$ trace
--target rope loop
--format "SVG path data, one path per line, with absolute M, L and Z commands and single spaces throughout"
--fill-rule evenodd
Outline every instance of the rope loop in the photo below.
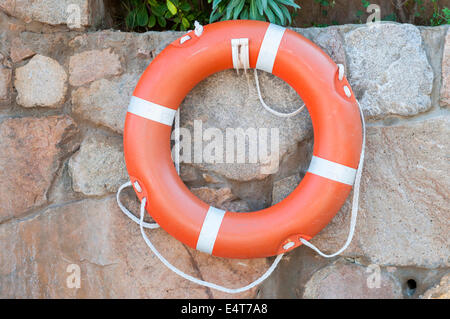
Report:
M 149 248 L 164 265 L 172 271 L 183 278 L 199 285 L 207 287 L 227 293 L 234 294 L 246 291 L 258 285 L 270 276 L 273 271 L 274 271 L 281 260 L 284 254 L 281 254 L 277 256 L 272 264 L 267 270 L 267 271 L 254 281 L 244 287 L 236 288 L 229 288 L 199 279 L 185 273 L 173 265 L 165 259 L 153 244 L 145 233 L 144 228 L 153 229 L 159 228 L 158 223 L 148 223 L 144 222 L 145 210 L 147 199 L 144 197 L 141 202 L 140 209 L 140 217 L 139 219 L 135 216 L 127 209 L 123 205 L 120 200 L 120 193 L 124 188 L 132 186 L 130 181 L 120 186 L 116 196 L 118 204 L 123 213 L 135 222 L 139 224 L 142 237 Z
M 265 109 L 269 112 L 279 117 L 283 117 L 285 118 L 294 116 L 301 112 L 304 109 L 305 105 L 305 103 L 296 110 L 290 113 L 282 113 L 275 110 L 266 104 L 262 97 L 260 87 L 257 70 L 255 67 L 254 71 L 255 81 L 258 95 L 260 102 Z

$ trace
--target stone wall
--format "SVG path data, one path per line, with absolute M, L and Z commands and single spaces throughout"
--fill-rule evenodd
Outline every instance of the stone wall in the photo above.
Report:
M 61 16 L 41 12 L 42 6 L 56 1 L 35 1 L 35 6 L 26 6 L 24 1 L 0 1 L 0 297 L 79 297 L 160 297 L 183 298 L 251 297 L 304 298 L 343 297 L 431 298 L 448 297 L 450 211 L 449 207 L 450 179 L 449 174 L 450 34 L 447 26 L 429 28 L 387 23 L 372 29 L 362 24 L 295 30 L 318 44 L 337 62 L 345 65 L 348 78 L 364 110 L 368 127 L 366 160 L 361 189 L 360 210 L 355 239 L 341 257 L 325 260 L 303 246 L 287 254 L 274 274 L 261 286 L 240 295 L 228 295 L 184 281 L 164 267 L 148 249 L 140 236 L 139 228 L 122 214 L 116 205 L 114 192 L 127 179 L 122 150 L 122 133 L 127 104 L 140 75 L 151 60 L 169 43 L 182 34 L 174 32 L 127 33 L 109 30 L 97 31 L 69 30 Z M 182 164 L 181 177 L 193 193 L 214 206 L 242 212 L 268 207 L 286 197 L 304 175 L 311 157 L 313 137 L 309 115 L 305 112 L 288 119 L 277 118 L 264 111 L 259 103 L 252 73 L 238 75 L 230 70 L 214 75 L 200 83 L 186 98 L 181 107 L 181 126 L 193 130 L 194 120 L 201 120 L 203 129 L 215 127 L 224 132 L 227 127 L 276 127 L 280 129 L 280 168 L 271 174 L 264 170 L 264 164 Z M 272 259 L 231 260 L 207 256 L 183 245 L 160 229 L 149 235 L 168 260 L 194 276 L 233 287 L 244 285 L 265 271 Z M 267 103 L 284 112 L 295 110 L 300 103 L 299 97 L 288 85 L 271 75 L 260 72 L 261 87 Z M 329 225 L 312 241 L 327 252 L 333 252 L 344 243 L 348 231 L 349 200 Z M 81 288 L 71 288 L 66 284 L 74 263 L 81 268 Z M 104 16 L 93 18 L 92 11 L 85 10 L 82 20 L 88 29 Z M 138 204 L 132 191 L 124 195 L 125 203 L 137 212 Z M 77 1 L 87 8 L 93 8 L 97 1 Z

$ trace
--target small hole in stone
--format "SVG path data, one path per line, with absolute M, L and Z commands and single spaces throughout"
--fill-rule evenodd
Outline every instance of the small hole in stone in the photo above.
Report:
M 412 296 L 416 292 L 417 284 L 415 280 L 413 279 L 408 279 L 406 283 L 406 293 L 408 296 Z

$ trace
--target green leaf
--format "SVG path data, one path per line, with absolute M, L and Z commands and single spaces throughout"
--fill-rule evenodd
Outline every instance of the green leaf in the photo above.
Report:
M 264 12 L 265 12 L 266 15 L 270 23 L 276 23 L 276 18 L 274 14 L 270 8 L 271 7 L 267 7 Z
M 190 23 L 184 16 L 182 19 L 182 25 L 187 29 L 189 28 L 190 24 Z
M 181 9 L 181 10 L 186 12 L 191 10 L 191 7 L 189 3 L 185 2 L 184 1 L 181 5 L 180 3 L 179 9 Z
M 261 1 L 259 0 L 255 0 L 255 4 L 258 11 L 260 15 L 263 15 L 264 13 L 264 9 Z
M 211 23 L 217 21 L 217 19 L 219 19 L 222 15 L 222 13 L 215 9 L 215 10 L 212 11 L 210 16 L 209 21 Z
M 159 5 L 155 7 L 152 7 L 152 12 L 155 16 L 160 17 L 162 17 L 167 10 L 167 7 L 163 4 Z
M 290 6 L 296 9 L 300 9 L 301 7 L 294 2 L 295 1 L 285 0 L 277 0 L 277 2 L 285 5 Z
M 163 16 L 164 18 L 169 19 L 174 17 L 176 15 L 174 15 L 169 11 L 167 10 Z
M 213 10 L 217 8 L 217 7 L 221 2 L 223 0 L 213 0 L 212 10 L 213 8 Z
M 224 20 L 230 20 L 231 18 L 232 12 L 234 8 L 229 6 L 228 5 L 226 12 L 225 17 L 224 15 Z
M 129 12 L 126 18 L 126 24 L 129 29 L 134 29 L 136 26 L 135 22 L 136 20 L 136 12 L 134 10 Z
M 285 18 L 282 11 L 281 10 L 275 2 L 274 0 L 268 0 L 268 3 L 271 8 L 279 19 L 280 19 L 281 25 L 284 25 L 285 23 Z
M 233 10 L 239 5 L 240 1 L 241 0 L 231 0 L 228 5 L 227 4 L 226 11 L 225 20 L 227 20 L 231 19 Z
M 152 28 L 154 27 L 156 23 L 156 19 L 155 15 L 152 15 L 149 17 L 148 28 Z
M 282 11 L 285 17 L 288 21 L 289 24 L 293 23 L 292 22 L 291 16 L 289 11 L 285 6 L 281 5 L 280 8 Z
M 136 16 L 136 20 L 137 24 L 138 25 L 142 27 L 147 25 L 149 17 L 148 18 L 148 13 L 145 6 L 144 6 L 137 12 Z
M 157 0 L 148 0 L 149 5 L 152 6 L 157 6 L 158 5 L 156 1 Z
M 255 20 L 256 20 L 257 16 L 257 9 L 255 4 L 255 0 L 251 0 L 250 3 L 250 8 L 249 15 L 250 19 Z
M 249 17 L 249 15 L 248 8 L 245 8 L 242 12 L 240 16 L 241 19 L 247 20 Z
M 262 3 L 263 10 L 266 10 L 267 6 L 267 0 L 261 0 L 261 5 Z
M 164 28 L 166 26 L 167 22 L 165 18 L 161 16 L 158 16 L 157 19 L 159 25 Z
M 243 8 L 245 4 L 245 0 L 240 0 L 240 1 L 237 7 L 235 8 L 233 18 L 234 20 L 238 19 L 239 15 L 242 11 Z
M 175 15 L 177 13 L 177 9 L 173 3 L 170 0 L 166 0 L 166 4 L 168 9 L 172 15 Z

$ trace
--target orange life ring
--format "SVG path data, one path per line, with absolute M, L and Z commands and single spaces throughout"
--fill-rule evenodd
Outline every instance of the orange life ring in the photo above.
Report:
M 362 124 L 357 103 L 348 83 L 336 64 L 317 46 L 296 32 L 266 22 L 241 20 L 215 23 L 205 26 L 202 36 L 198 36 L 191 30 L 183 40 L 178 39 L 170 44 L 153 60 L 140 79 L 133 94 L 126 117 L 124 135 L 124 148 L 126 164 L 130 179 L 139 199 L 147 198 L 146 209 L 157 223 L 171 235 L 190 247 L 218 256 L 232 258 L 251 258 L 273 256 L 293 249 L 301 244 L 300 238 L 309 240 L 328 224 L 344 203 L 352 187 L 362 148 Z M 170 144 L 171 128 L 176 110 L 189 91 L 200 81 L 214 73 L 233 67 L 231 39 L 248 38 L 250 67 L 270 72 L 284 80 L 301 96 L 311 116 L 315 138 L 312 160 L 308 171 L 296 189 L 280 203 L 263 210 L 247 213 L 230 212 L 211 207 L 193 195 L 178 176 L 171 157 Z

